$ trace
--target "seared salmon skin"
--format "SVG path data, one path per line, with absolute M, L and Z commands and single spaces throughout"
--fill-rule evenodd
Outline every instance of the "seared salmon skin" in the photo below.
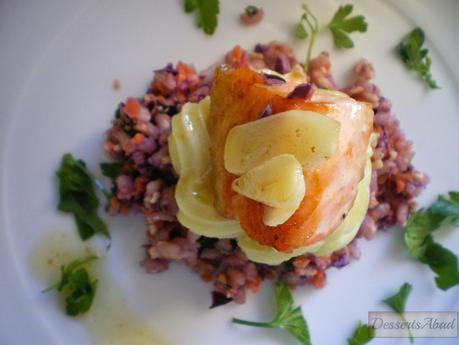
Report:
M 298 78 L 294 81 L 288 78 L 282 86 L 268 85 L 263 75 L 248 68 L 239 68 L 231 69 L 223 67 L 217 70 L 211 90 L 210 116 L 208 124 L 211 146 L 211 159 L 216 208 L 225 217 L 238 219 L 243 229 L 249 237 L 263 245 L 271 246 L 280 251 L 286 252 L 315 243 L 333 232 L 340 224 L 352 206 L 356 195 L 357 185 L 363 176 L 366 159 L 366 153 L 373 127 L 373 112 L 370 104 L 357 101 L 340 92 L 316 89 L 309 98 L 286 97 L 298 84 Z M 310 169 L 303 172 L 306 188 L 304 197 L 299 207 L 287 221 L 274 227 L 264 224 L 263 219 L 264 205 L 256 201 L 238 194 L 232 190 L 231 184 L 237 177 L 226 170 L 224 164 L 224 149 L 228 133 L 233 127 L 259 119 L 268 106 L 273 115 L 293 109 L 312 111 L 339 122 L 340 129 L 337 147 L 334 154 Z

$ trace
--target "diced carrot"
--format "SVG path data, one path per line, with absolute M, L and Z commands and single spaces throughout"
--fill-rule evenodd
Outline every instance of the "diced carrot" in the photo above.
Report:
M 136 98 L 130 97 L 126 100 L 126 101 L 125 105 L 123 109 L 124 111 L 129 117 L 134 118 L 138 117 L 138 116 L 140 113 L 141 107 L 139 102 Z
M 180 103 L 186 103 L 187 97 L 187 96 L 180 92 L 178 94 L 177 92 L 176 98 L 177 96 L 177 101 Z
M 120 206 L 121 206 L 118 200 L 115 196 L 112 196 L 110 200 L 110 207 L 115 210 L 119 210 Z
M 317 288 L 321 288 L 325 286 L 326 279 L 326 275 L 324 271 L 322 270 L 318 270 L 315 276 L 311 279 L 311 283 Z
M 396 181 L 396 192 L 399 193 L 403 192 L 405 188 L 405 181 L 401 180 L 403 179 L 397 178 Z
M 249 288 L 252 292 L 257 293 L 259 290 L 262 280 L 258 277 L 254 278 L 251 277 L 247 279 L 248 284 Z
M 233 59 L 237 62 L 239 62 L 241 61 L 243 56 L 243 52 L 242 48 L 238 45 L 236 45 L 232 50 L 231 55 Z
M 217 278 L 218 282 L 222 283 L 223 284 L 227 284 L 227 277 L 222 273 L 220 273 Z
M 295 268 L 304 268 L 309 264 L 310 260 L 310 259 L 305 256 L 299 256 L 294 259 L 292 263 Z
M 140 133 L 136 133 L 132 139 L 131 140 L 133 144 L 139 144 L 143 141 L 145 137 L 144 135 Z
M 193 76 L 196 73 L 193 67 L 184 63 L 180 62 L 178 62 L 177 67 L 177 75 L 176 79 L 178 83 L 179 82 L 186 80 L 189 77 Z
M 143 191 L 145 187 L 145 182 L 146 182 L 144 177 L 142 176 L 140 176 L 136 178 L 134 182 L 134 188 L 136 192 L 136 194 L 143 192 Z
M 208 273 L 205 273 L 201 275 L 201 279 L 205 282 L 209 282 L 213 280 L 213 278 L 212 274 Z
M 226 56 L 225 58 L 225 62 L 230 65 L 234 67 L 243 67 L 248 66 L 249 58 L 249 54 L 238 45 L 236 45 Z

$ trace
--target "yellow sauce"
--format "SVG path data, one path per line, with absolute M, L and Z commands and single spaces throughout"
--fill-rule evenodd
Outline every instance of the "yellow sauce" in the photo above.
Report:
M 73 231 L 64 231 L 60 230 L 47 232 L 37 243 L 30 256 L 30 268 L 32 275 L 42 283 L 44 289 L 60 279 L 60 267 L 72 261 L 85 255 L 98 254 L 100 258 L 87 266 L 90 275 L 98 279 L 97 292 L 91 309 L 84 315 L 76 318 L 86 327 L 89 336 L 93 345 L 162 345 L 171 344 L 153 330 L 146 322 L 142 320 L 131 311 L 122 291 L 109 276 L 105 267 L 105 259 L 101 256 L 105 253 L 98 253 L 85 243 L 81 241 Z M 59 299 L 64 318 L 65 314 L 63 300 Z

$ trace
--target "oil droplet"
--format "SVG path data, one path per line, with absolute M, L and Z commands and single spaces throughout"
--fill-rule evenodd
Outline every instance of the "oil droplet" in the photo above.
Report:
M 170 344 L 151 329 L 152 328 L 129 310 L 129 306 L 121 290 L 108 278 L 106 274 L 102 273 L 99 277 L 99 293 L 96 297 L 92 307 L 83 320 L 89 331 L 91 337 L 95 345 L 160 345 Z
M 60 267 L 68 263 L 77 258 L 87 255 L 95 253 L 90 246 L 79 239 L 75 233 L 62 231 L 49 231 L 36 243 L 29 257 L 29 265 L 32 275 L 42 283 L 50 285 L 56 282 L 60 277 Z
M 54 230 L 47 233 L 38 241 L 31 253 L 29 264 L 32 275 L 42 283 L 44 288 L 60 280 L 60 267 L 67 264 L 76 259 L 86 255 L 97 254 L 101 257 L 87 266 L 90 275 L 98 279 L 98 284 L 95 298 L 90 310 L 85 315 L 75 318 L 85 325 L 93 345 L 167 345 L 171 344 L 158 334 L 143 320 L 137 316 L 130 310 L 129 305 L 122 291 L 110 277 L 105 269 L 106 261 L 102 252 L 97 252 L 88 244 L 81 241 L 75 233 L 70 231 Z M 66 317 L 62 299 L 61 300 L 63 317 Z

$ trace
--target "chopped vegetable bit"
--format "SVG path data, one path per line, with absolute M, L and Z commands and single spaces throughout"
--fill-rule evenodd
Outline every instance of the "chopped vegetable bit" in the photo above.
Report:
M 251 5 L 250 5 L 245 8 L 245 14 L 246 12 L 247 16 L 252 17 L 256 15 L 259 11 L 258 7 Z
M 109 238 L 111 238 L 106 225 L 97 213 L 99 202 L 95 189 L 95 182 L 93 176 L 87 171 L 85 163 L 81 160 L 75 160 L 70 153 L 64 155 L 59 169 L 56 173 L 59 181 L 59 199 L 58 210 L 63 212 L 73 214 L 81 240 L 86 240 L 90 238 L 95 234 L 100 233 Z
M 435 281 L 438 287 L 444 291 L 459 284 L 459 272 L 457 256 L 452 252 L 434 241 L 431 233 L 444 224 L 449 224 L 455 226 L 459 225 L 459 192 L 452 191 L 446 196 L 440 195 L 435 203 L 426 209 L 421 209 L 411 214 L 407 222 L 405 229 L 405 243 L 411 256 L 419 261 L 428 265 L 433 270 L 436 275 Z
M 273 320 L 269 322 L 257 322 L 249 321 L 233 318 L 232 322 L 237 324 L 256 327 L 271 328 L 279 328 L 284 329 L 296 338 L 301 345 L 311 345 L 310 337 L 307 323 L 302 314 L 300 306 L 294 307 L 294 303 L 293 298 L 286 284 L 281 282 L 278 282 L 275 287 L 275 296 L 277 308 L 276 314 Z
M 114 79 L 112 85 L 114 91 L 119 91 L 121 87 L 121 83 L 120 83 L 119 79 Z
M 195 12 L 197 26 L 203 30 L 206 34 L 211 35 L 214 33 L 216 28 L 218 24 L 219 4 L 219 0 L 184 0 L 184 9 L 186 13 Z
M 316 18 L 306 4 L 302 5 L 303 10 L 303 14 L 300 20 L 296 25 L 294 30 L 294 34 L 296 38 L 301 39 L 307 39 L 310 33 L 310 37 L 308 47 L 307 54 L 304 66 L 305 71 L 307 71 L 312 52 L 312 48 L 314 44 L 318 30 L 319 32 L 318 22 Z
M 348 4 L 343 6 L 340 6 L 331 21 L 328 25 L 328 27 L 332 33 L 335 46 L 338 48 L 352 48 L 354 45 L 348 34 L 356 31 L 363 32 L 367 32 L 367 24 L 364 16 L 360 15 L 347 18 L 351 13 L 353 9 L 353 5 Z
M 73 316 L 83 314 L 89 310 L 93 302 L 95 296 L 97 285 L 97 279 L 91 279 L 88 272 L 82 267 L 93 261 L 98 259 L 98 256 L 92 255 L 75 260 L 66 266 L 61 266 L 61 277 L 60 281 L 54 284 L 43 291 L 44 293 L 55 289 L 65 295 L 66 311 L 66 315 Z
M 120 162 L 114 162 L 106 163 L 108 162 L 104 162 L 99 164 L 103 175 L 112 179 L 116 178 L 119 174 L 120 176 L 123 166 L 124 165 Z
M 430 89 L 439 89 L 439 87 L 433 78 L 430 70 L 431 64 L 431 60 L 428 54 L 428 49 L 422 48 L 425 40 L 425 36 L 423 30 L 419 28 L 417 28 L 412 31 L 401 41 L 397 47 L 398 54 L 408 69 L 416 72 L 419 77 L 423 80 Z
M 264 12 L 263 9 L 252 5 L 250 5 L 245 8 L 245 10 L 240 16 L 241 21 L 245 24 L 250 25 L 256 24 L 262 20 L 264 16 Z
M 115 110 L 114 118 L 116 119 L 120 119 L 121 117 L 121 111 L 119 107 L 118 107 L 116 111 Z
M 226 297 L 227 296 L 217 291 L 213 291 L 212 294 L 212 303 L 210 307 L 208 308 L 212 309 L 222 305 L 224 305 L 229 303 L 234 299 L 230 298 Z M 205 237 L 200 237 L 203 238 Z
M 404 323 L 408 323 L 407 322 L 404 315 L 405 311 L 406 301 L 412 290 L 412 285 L 405 282 L 400 288 L 397 293 L 383 300 L 382 302 L 389 306 L 392 310 L 399 314 L 401 319 Z M 407 327 L 409 336 L 411 344 L 413 341 L 413 336 L 411 330 Z
M 348 345 L 363 345 L 369 343 L 374 337 L 374 329 L 366 324 L 361 324 L 363 323 L 359 322 L 356 327 L 351 337 L 347 339 Z
M 400 314 L 404 313 L 405 311 L 406 301 L 408 297 L 412 290 L 412 285 L 408 283 L 404 283 L 400 288 L 398 292 L 395 294 L 383 300 L 384 303 L 390 307 L 396 312 Z

